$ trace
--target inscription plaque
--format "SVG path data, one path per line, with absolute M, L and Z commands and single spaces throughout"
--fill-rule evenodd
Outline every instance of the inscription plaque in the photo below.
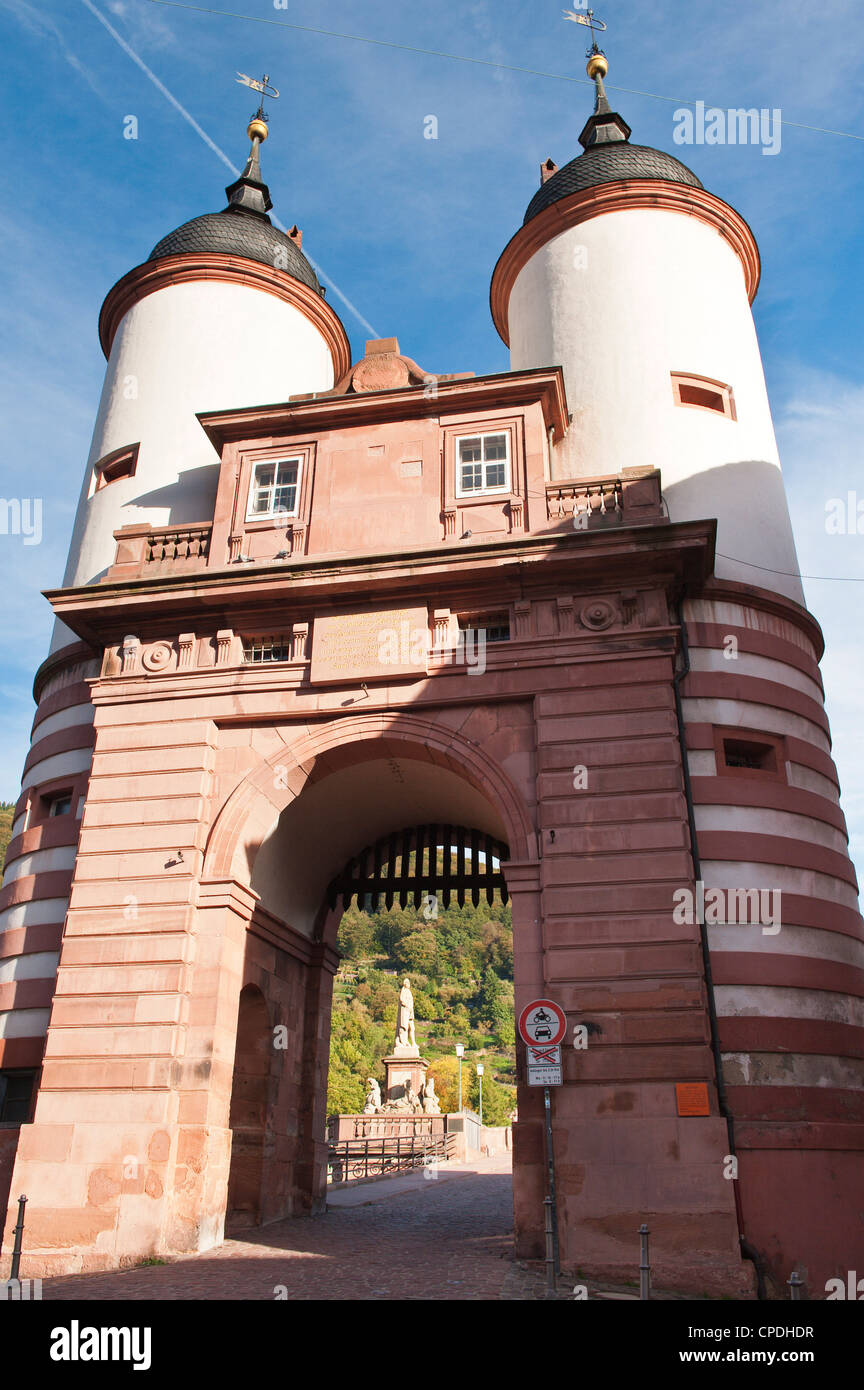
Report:
M 327 615 L 315 618 L 313 629 L 310 680 L 316 683 L 363 679 L 385 679 L 390 676 L 425 673 L 431 641 L 427 609 L 423 606 Z

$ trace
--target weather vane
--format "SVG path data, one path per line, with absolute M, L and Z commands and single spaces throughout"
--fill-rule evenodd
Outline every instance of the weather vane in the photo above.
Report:
M 278 99 L 279 91 L 269 84 L 269 75 L 265 74 L 260 81 L 238 71 L 236 81 L 253 89 L 261 94 L 261 101 L 253 119 L 267 120 L 263 108 L 263 96 L 268 96 L 273 99 Z
M 590 56 L 601 52 L 596 41 L 596 32 L 605 32 L 607 28 L 606 22 L 595 18 L 593 9 L 589 9 L 584 13 L 573 10 L 566 10 L 562 12 L 567 19 L 587 27 L 591 30 L 592 40 L 592 47 L 588 51 L 586 56 Z

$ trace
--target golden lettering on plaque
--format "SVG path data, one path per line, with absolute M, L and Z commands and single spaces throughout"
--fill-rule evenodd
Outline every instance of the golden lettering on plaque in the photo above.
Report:
M 427 607 L 423 606 L 317 616 L 313 626 L 310 677 L 311 682 L 336 682 L 355 679 L 385 679 L 389 676 L 425 673 L 431 640 Z

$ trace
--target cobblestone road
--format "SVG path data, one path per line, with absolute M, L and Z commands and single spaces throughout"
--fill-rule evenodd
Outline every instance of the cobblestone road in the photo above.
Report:
M 319 1217 L 272 1224 L 244 1240 L 228 1240 L 220 1249 L 162 1266 L 44 1280 L 44 1299 L 105 1300 L 274 1300 L 281 1285 L 288 1300 L 456 1300 L 536 1299 L 543 1296 L 543 1275 L 512 1262 L 512 1181 L 509 1156 L 482 1160 L 473 1166 L 442 1169 L 435 1180 L 422 1175 L 365 1185 L 334 1194 L 335 1205 Z

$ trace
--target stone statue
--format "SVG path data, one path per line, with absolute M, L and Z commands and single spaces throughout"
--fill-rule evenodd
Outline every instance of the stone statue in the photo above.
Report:
M 415 1091 L 409 1078 L 404 1084 L 402 1095 L 387 1101 L 383 1108 L 383 1113 L 410 1113 L 414 1114 L 422 1112 L 422 1101 Z
M 425 1083 L 422 1089 L 422 1106 L 424 1114 L 433 1115 L 437 1115 L 441 1114 L 439 1101 L 434 1089 L 434 1079 L 431 1075 L 426 1078 Z
M 381 1110 L 381 1096 L 380 1085 L 374 1077 L 368 1077 L 366 1082 L 368 1090 L 365 1101 L 364 1109 L 362 1113 L 366 1115 L 378 1114 Z
M 416 1047 L 414 1005 L 413 995 L 410 986 L 410 980 L 406 977 L 401 988 L 397 1013 L 396 1036 L 396 1045 Z
M 412 1113 L 417 1113 L 421 1111 L 422 1105 L 420 1098 L 414 1090 L 410 1080 L 405 1082 L 404 1095 L 405 1108 Z M 412 1034 L 413 1032 L 413 1015 L 412 1017 Z

